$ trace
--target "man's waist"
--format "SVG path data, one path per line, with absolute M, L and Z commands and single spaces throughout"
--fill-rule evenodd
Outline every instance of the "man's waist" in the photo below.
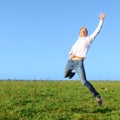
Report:
M 86 58 L 82 57 L 74 56 L 70 59 L 73 60 L 84 60 Z

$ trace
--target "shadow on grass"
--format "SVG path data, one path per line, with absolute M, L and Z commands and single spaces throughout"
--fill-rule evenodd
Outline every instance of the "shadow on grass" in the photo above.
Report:
M 112 108 L 104 107 L 106 108 L 99 108 L 91 112 L 94 113 L 108 113 L 114 111 Z
M 84 113 L 85 111 L 85 113 L 89 111 L 87 109 L 79 108 L 72 108 L 71 111 L 73 112 L 80 113 Z
M 104 108 L 98 108 L 92 111 L 93 110 L 90 110 L 82 108 L 72 108 L 71 110 L 72 112 L 81 113 L 108 113 L 114 111 L 113 109 L 106 107 Z

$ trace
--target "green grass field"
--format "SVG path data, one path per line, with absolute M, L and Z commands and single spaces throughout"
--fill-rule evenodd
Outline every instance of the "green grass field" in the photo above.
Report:
M 13 80 L 7 81 L 2 81 L 1 79 L 0 84 L 0 97 L 1 95 L 0 102 L 0 120 L 120 120 L 120 81 L 91 81 L 91 83 L 96 87 L 97 91 L 101 93 L 103 100 L 103 106 L 98 106 L 98 104 L 86 87 L 83 86 L 80 81 L 71 81 L 73 80 L 67 81 L 11 81 Z

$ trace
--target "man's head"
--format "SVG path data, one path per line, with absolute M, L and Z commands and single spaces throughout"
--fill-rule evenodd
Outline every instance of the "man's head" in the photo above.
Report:
M 86 27 L 81 27 L 80 30 L 79 35 L 80 33 L 80 37 L 86 37 L 88 35 L 88 31 Z

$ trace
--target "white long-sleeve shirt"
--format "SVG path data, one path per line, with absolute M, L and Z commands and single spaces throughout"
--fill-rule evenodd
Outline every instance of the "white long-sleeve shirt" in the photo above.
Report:
M 90 45 L 95 38 L 97 36 L 101 29 L 103 24 L 103 20 L 100 20 L 98 25 L 96 29 L 90 36 L 84 37 L 78 37 L 78 39 L 72 47 L 69 53 L 70 55 L 74 55 L 80 57 L 84 57 L 85 59 L 88 50 L 90 46 Z

